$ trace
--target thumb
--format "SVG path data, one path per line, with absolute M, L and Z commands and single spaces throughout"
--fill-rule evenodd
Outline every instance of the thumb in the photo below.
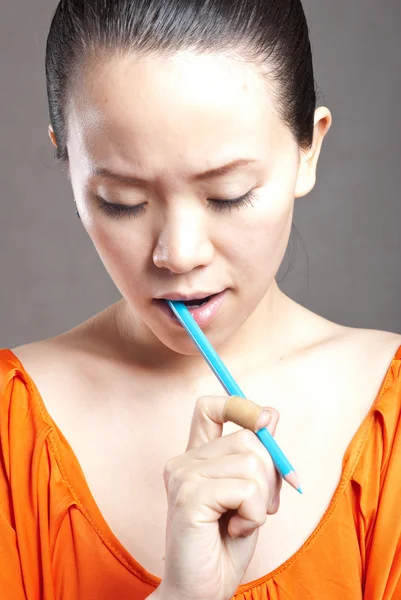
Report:
M 192 418 L 189 437 L 186 452 L 190 450 L 201 446 L 215 439 L 221 437 L 223 431 L 224 415 L 224 411 L 228 398 L 227 396 L 201 396 L 196 402 Z
M 263 411 L 260 416 L 260 420 L 265 414 L 265 410 L 269 414 L 270 412 L 270 418 L 265 416 L 266 420 L 265 422 L 258 422 L 259 428 L 266 427 L 270 433 L 270 434 L 274 436 L 280 418 L 280 414 L 277 410 L 273 408 L 268 406 L 263 406 Z
M 279 412 L 270 407 L 262 407 L 250 400 L 236 396 L 202 396 L 197 400 L 192 418 L 190 432 L 186 452 L 192 449 L 203 445 L 217 438 L 221 437 L 223 430 L 223 423 L 230 421 L 255 432 L 263 427 L 267 427 L 270 433 L 274 435 L 279 418 Z
M 259 429 L 266 428 L 274 436 L 280 415 L 277 410 L 271 407 L 267 406 L 262 407 L 248 398 L 245 399 L 238 396 L 230 396 L 227 402 L 224 413 L 224 421 L 228 420 L 233 422 L 256 433 Z

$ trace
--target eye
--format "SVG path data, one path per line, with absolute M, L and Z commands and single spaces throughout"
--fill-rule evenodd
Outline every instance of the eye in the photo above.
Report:
M 220 212 L 223 210 L 227 210 L 231 211 L 233 207 L 238 209 L 244 206 L 249 205 L 253 206 L 252 200 L 256 200 L 256 197 L 251 190 L 246 194 L 238 198 L 229 200 L 224 200 L 208 199 L 208 201 L 212 206 L 214 210 Z
M 131 216 L 136 217 L 143 213 L 145 209 L 145 203 L 139 205 L 129 206 L 121 204 L 108 202 L 98 196 L 99 205 L 100 209 L 107 215 L 111 217 L 119 219 L 119 218 L 128 216 L 130 218 Z
M 100 209 L 108 216 L 118 219 L 124 217 L 136 217 L 142 215 L 145 209 L 146 202 L 138 205 L 129 206 L 118 203 L 107 202 L 101 197 L 97 196 Z M 225 210 L 229 210 L 231 212 L 232 208 L 240 208 L 247 205 L 253 206 L 252 201 L 257 199 L 251 190 L 246 194 L 238 198 L 225 200 L 213 199 L 208 199 L 208 202 L 212 209 L 218 212 Z

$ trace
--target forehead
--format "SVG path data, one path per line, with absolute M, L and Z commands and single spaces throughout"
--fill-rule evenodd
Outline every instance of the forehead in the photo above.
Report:
M 213 153 L 217 160 L 232 148 L 253 151 L 272 149 L 282 138 L 286 129 L 275 115 L 272 98 L 267 89 L 266 81 L 249 63 L 222 55 L 199 55 L 187 52 L 163 59 L 155 57 L 139 58 L 131 55 L 101 63 L 87 65 L 77 86 L 73 90 L 68 115 L 68 153 L 71 160 L 77 159 L 83 167 L 112 161 L 115 167 L 130 167 L 134 163 L 146 169 L 150 159 L 153 165 L 178 157 L 196 168 L 201 160 Z

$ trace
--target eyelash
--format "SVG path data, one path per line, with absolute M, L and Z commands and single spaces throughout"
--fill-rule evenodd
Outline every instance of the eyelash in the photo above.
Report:
M 100 203 L 100 209 L 108 216 L 118 219 L 122 217 L 129 216 L 138 217 L 145 209 L 145 205 L 143 204 L 136 206 L 127 206 L 120 204 L 107 202 L 98 196 Z M 251 190 L 250 192 L 238 198 L 230 200 L 217 200 L 209 199 L 208 201 L 216 212 L 220 212 L 223 210 L 228 210 L 231 212 L 232 208 L 240 209 L 242 207 L 248 205 L 253 206 L 252 201 L 257 199 Z

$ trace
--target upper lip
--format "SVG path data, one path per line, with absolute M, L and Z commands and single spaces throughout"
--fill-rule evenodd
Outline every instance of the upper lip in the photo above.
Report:
M 176 292 L 172 292 L 156 298 L 160 300 L 172 300 L 185 301 L 203 299 L 221 292 L 201 292 L 182 293 Z

